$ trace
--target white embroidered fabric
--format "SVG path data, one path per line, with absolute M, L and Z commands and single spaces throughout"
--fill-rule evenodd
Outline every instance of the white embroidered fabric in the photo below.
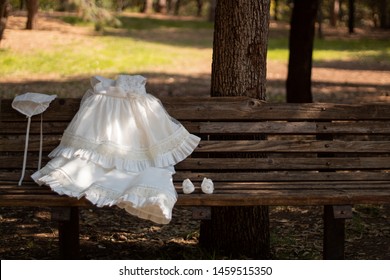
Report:
M 166 224 L 171 220 L 172 209 L 176 201 L 176 192 L 172 182 L 173 166 L 190 155 L 198 144 L 200 139 L 196 136 L 189 133 L 180 123 L 169 116 L 158 99 L 146 92 L 145 87 L 146 79 L 142 76 L 119 75 L 116 81 L 98 76 L 92 77 L 91 82 L 92 88 L 88 90 L 81 103 L 79 110 L 64 132 L 60 145 L 50 153 L 51 160 L 47 165 L 32 176 L 37 183 L 49 185 L 53 190 L 59 193 L 80 198 L 85 197 L 98 206 L 109 206 L 116 205 L 133 215 L 159 223 Z

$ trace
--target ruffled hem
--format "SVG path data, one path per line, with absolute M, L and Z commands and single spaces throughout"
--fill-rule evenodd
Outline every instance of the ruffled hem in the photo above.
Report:
M 108 190 L 96 184 L 94 184 L 83 193 L 87 199 L 97 206 L 99 207 L 116 205 L 130 214 L 138 217 L 142 219 L 146 219 L 159 224 L 168 224 L 172 218 L 172 210 L 177 199 L 173 194 L 163 193 L 151 186 L 141 185 L 134 186 L 123 194 L 120 194 L 111 190 Z
M 90 143 L 83 145 L 76 139 L 64 141 L 49 154 L 49 157 L 54 158 L 60 156 L 70 159 L 76 157 L 86 160 L 88 160 L 104 168 L 114 168 L 129 172 L 140 172 L 149 167 L 165 167 L 172 166 L 185 159 L 193 152 L 200 142 L 200 138 L 184 130 L 181 132 L 183 136 L 181 141 L 175 145 L 173 145 L 166 150 L 161 149 L 158 153 L 147 151 L 137 151 L 139 152 L 128 151 L 125 153 L 120 153 L 116 148 L 107 143 L 99 144 Z
M 165 190 L 151 186 L 140 184 L 136 184 L 121 192 L 101 186 L 97 182 L 86 188 L 77 187 L 74 183 L 65 173 L 57 169 L 52 171 L 51 167 L 46 167 L 34 173 L 31 177 L 40 185 L 48 185 L 52 190 L 60 195 L 65 195 L 79 199 L 83 197 L 98 207 L 111 206 L 116 205 L 130 214 L 138 217 L 142 219 L 146 219 L 159 224 L 168 224 L 172 218 L 172 210 L 177 200 L 177 195 L 173 185 Z

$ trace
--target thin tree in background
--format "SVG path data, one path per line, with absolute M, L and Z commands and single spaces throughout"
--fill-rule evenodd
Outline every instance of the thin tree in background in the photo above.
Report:
M 8 16 L 9 5 L 8 0 L 0 0 L 0 43 L 3 38 L 4 30 L 5 30 Z
M 211 96 L 247 96 L 263 100 L 266 96 L 266 58 L 268 37 L 270 0 L 219 0 L 216 6 L 213 51 L 211 86 Z M 200 239 L 200 244 L 209 249 L 221 250 L 232 256 L 246 256 L 256 258 L 269 258 L 270 252 L 270 243 L 268 207 L 262 206 L 253 207 L 212 207 L 212 220 L 205 220 L 201 222 Z
M 336 27 L 339 18 L 340 8 L 340 4 L 339 0 L 330 0 L 329 3 L 330 22 L 330 24 L 332 27 Z
M 386 29 L 390 28 L 390 11 L 388 3 L 388 0 L 380 0 L 379 2 L 380 10 L 379 8 L 380 14 L 380 27 Z
M 314 42 L 315 28 L 315 22 L 317 14 L 319 0 L 294 0 L 290 26 L 289 49 L 288 75 L 286 85 L 286 92 L 287 102 L 296 103 L 312 102 L 311 80 L 312 64 L 312 55 Z
M 210 3 L 209 11 L 209 15 L 208 18 L 210 22 L 214 22 L 215 20 L 215 12 L 217 0 L 211 0 Z
M 348 29 L 350 34 L 354 33 L 355 17 L 355 0 L 348 0 Z
M 278 21 L 279 7 L 279 0 L 274 0 L 274 10 L 273 8 L 274 12 L 274 17 L 273 17 L 275 21 Z
M 171 2 L 171 7 L 172 5 L 174 15 L 179 15 L 180 6 L 181 4 L 181 0 L 174 0 L 172 1 Z
M 162 14 L 166 14 L 167 12 L 167 0 L 158 0 L 157 3 L 157 12 Z
M 145 0 L 143 12 L 147 14 L 150 13 L 154 12 L 153 11 L 153 0 Z
M 197 17 L 201 17 L 202 15 L 203 8 L 204 2 L 203 0 L 199 0 L 195 1 L 197 2 Z
M 36 16 L 38 12 L 39 4 L 39 0 L 26 0 L 27 16 L 26 29 L 31 30 L 35 28 L 36 22 Z

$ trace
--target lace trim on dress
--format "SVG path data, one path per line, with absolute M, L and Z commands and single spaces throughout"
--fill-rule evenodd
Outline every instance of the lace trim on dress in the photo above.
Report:
M 56 170 L 38 179 L 38 183 L 40 184 L 44 184 L 49 185 L 51 189 L 61 195 L 65 195 L 78 198 L 79 200 L 82 196 L 81 194 L 83 190 L 75 186 L 72 181 L 65 173 L 60 170 Z
M 65 132 L 61 141 L 61 144 L 50 153 L 49 157 L 53 158 L 58 156 L 62 156 L 69 159 L 73 157 L 79 157 L 83 159 L 89 160 L 105 168 L 116 168 L 120 170 L 138 172 L 152 166 L 157 167 L 164 167 L 173 165 L 183 160 L 190 155 L 199 143 L 200 138 L 189 133 L 184 127 L 180 127 L 172 136 L 157 145 L 153 146 L 148 149 L 131 150 L 130 148 L 126 148 L 107 141 L 94 141 L 70 134 Z
M 47 166 L 39 172 L 34 173 L 34 177 L 43 176 L 35 181 L 40 184 L 47 184 L 55 192 L 61 195 L 66 195 L 80 199 L 85 196 L 86 198 L 98 207 L 118 205 L 121 208 L 132 214 L 144 219 L 148 219 L 156 223 L 163 224 L 168 224 L 172 217 L 172 210 L 177 200 L 177 195 L 173 185 L 171 191 L 167 190 L 163 193 L 161 189 L 156 189 L 155 187 L 142 184 L 138 184 L 130 188 L 123 193 L 113 190 L 95 183 L 86 189 L 81 189 L 75 186 L 71 178 L 60 170 L 52 170 Z
M 172 217 L 172 210 L 177 200 L 175 194 L 166 192 L 162 193 L 161 189 L 156 189 L 155 187 L 141 184 L 132 187 L 123 194 L 106 188 L 97 184 L 94 184 L 83 193 L 87 199 L 99 207 L 116 205 L 130 213 L 144 219 L 146 218 L 156 223 L 163 224 L 169 223 Z

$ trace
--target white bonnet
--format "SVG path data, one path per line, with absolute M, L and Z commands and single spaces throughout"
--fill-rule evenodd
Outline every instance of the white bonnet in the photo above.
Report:
M 47 109 L 49 105 L 57 96 L 55 95 L 49 95 L 38 93 L 31 93 L 29 92 L 24 94 L 16 96 L 12 103 L 12 107 L 16 110 L 28 117 L 39 114 L 43 112 Z

